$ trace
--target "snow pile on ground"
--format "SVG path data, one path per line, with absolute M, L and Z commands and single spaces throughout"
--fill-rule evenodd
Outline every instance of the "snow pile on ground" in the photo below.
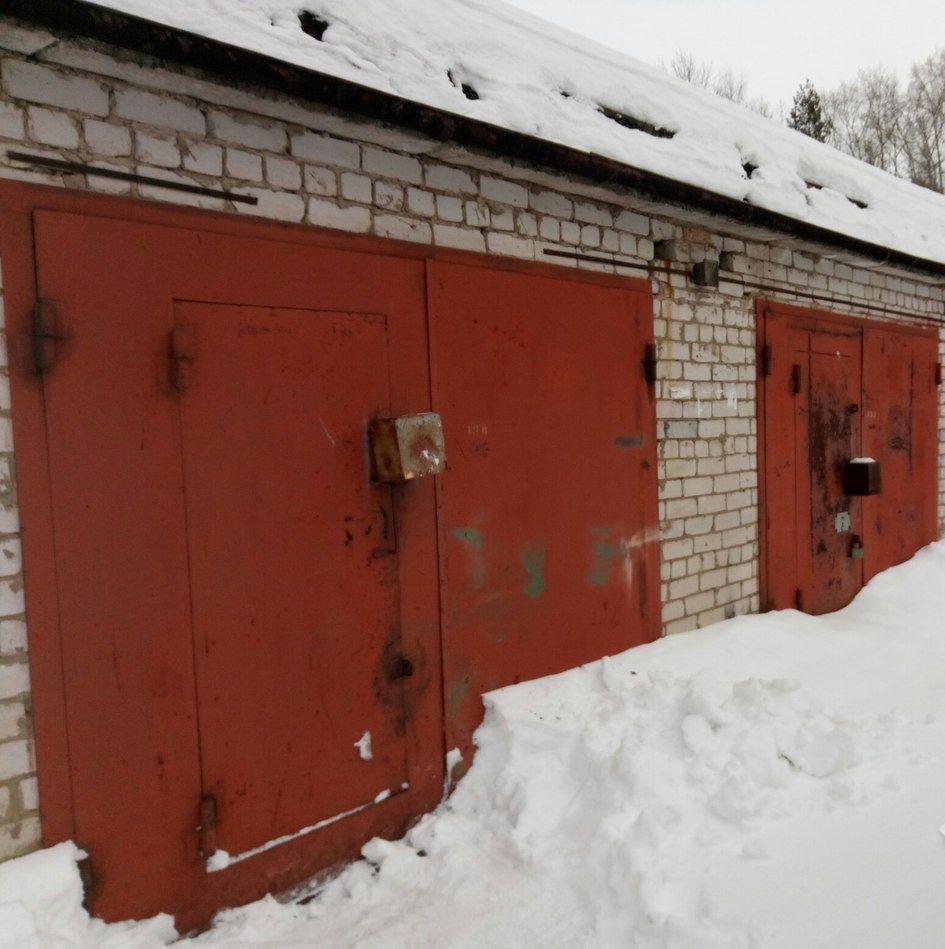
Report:
M 159 916 L 147 922 L 133 922 L 107 925 L 98 920 L 91 920 L 82 905 L 83 893 L 76 862 L 86 855 L 71 843 L 64 843 L 0 865 L 0 949 L 50 949 L 54 947 L 97 947 L 101 949 L 149 949 L 167 944 L 177 937 L 170 916 Z
M 945 262 L 945 197 L 906 182 L 645 64 L 494 0 L 357 0 L 161 0 L 95 0 L 102 5 L 425 104 L 612 159 L 837 232 L 934 261 Z M 314 31 L 304 32 L 299 15 L 304 9 L 314 16 Z M 626 127 L 624 119 L 651 126 L 650 131 Z
M 371 840 L 363 857 L 303 905 L 282 905 L 270 898 L 220 915 L 214 929 L 193 941 L 196 947 L 299 946 L 469 947 L 776 946 L 939 947 L 945 939 L 945 713 L 945 547 L 944 541 L 873 580 L 849 608 L 819 619 L 790 611 L 735 619 L 695 633 L 678 635 L 566 673 L 489 694 L 475 764 L 447 803 L 425 818 L 402 841 Z M 0 869 L 0 934 L 7 918 L 22 919 L 23 945 L 162 945 L 162 919 L 119 931 L 92 923 L 79 911 L 77 881 L 63 869 L 74 853 L 58 848 Z M 49 859 L 58 851 L 52 895 L 37 906 L 29 861 Z M 45 942 L 33 932 L 54 933 L 59 942 Z M 7 882 L 26 879 L 10 898 Z

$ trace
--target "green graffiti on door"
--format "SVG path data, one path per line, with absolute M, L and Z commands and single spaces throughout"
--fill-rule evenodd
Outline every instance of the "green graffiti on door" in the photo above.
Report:
M 470 527 L 453 529 L 451 533 L 454 538 L 464 545 L 468 552 L 468 565 L 470 581 L 472 589 L 478 591 L 484 589 L 486 582 L 486 569 L 484 553 L 484 537 L 482 531 Z
M 545 552 L 541 546 L 530 546 L 520 550 L 520 558 L 528 578 L 523 588 L 526 596 L 535 600 L 540 599 L 545 591 L 546 583 L 544 574 Z

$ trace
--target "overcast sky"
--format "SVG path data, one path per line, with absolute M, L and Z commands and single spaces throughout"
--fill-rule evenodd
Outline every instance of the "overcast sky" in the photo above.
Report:
M 789 105 L 797 86 L 807 76 L 820 88 L 829 88 L 852 76 L 862 67 L 881 63 L 905 76 L 910 64 L 945 45 L 945 0 L 750 0 L 508 0 L 514 5 L 651 63 L 668 62 L 679 48 L 691 52 L 699 59 L 730 66 L 748 79 L 750 94 L 763 96 L 776 108 L 779 100 Z

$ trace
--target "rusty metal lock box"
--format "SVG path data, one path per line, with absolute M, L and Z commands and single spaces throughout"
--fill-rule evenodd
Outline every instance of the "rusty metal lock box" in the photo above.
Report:
M 372 479 L 377 482 L 404 482 L 443 472 L 446 461 L 445 447 L 441 417 L 436 413 L 423 413 L 392 418 L 372 419 L 369 424 L 369 437 L 372 472 Z
M 881 469 L 879 462 L 871 458 L 855 458 L 847 462 L 844 472 L 844 493 L 849 496 L 867 496 L 879 494 L 882 489 Z

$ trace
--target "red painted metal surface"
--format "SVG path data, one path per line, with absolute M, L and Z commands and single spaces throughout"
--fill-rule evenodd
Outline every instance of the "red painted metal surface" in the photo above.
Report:
M 863 498 L 865 560 L 865 580 L 902 561 L 937 537 L 937 495 L 939 390 L 935 381 L 938 361 L 938 340 L 936 334 L 909 334 L 872 326 L 864 331 L 864 378 L 871 381 L 864 391 L 863 455 L 882 460 L 882 493 Z
M 759 378 L 762 426 L 763 508 L 762 527 L 763 598 L 769 609 L 797 607 L 814 614 L 834 611 L 850 601 L 869 577 L 907 558 L 936 535 L 937 392 L 934 383 L 937 343 L 934 331 L 872 323 L 780 304 L 762 303 L 759 307 L 759 342 L 768 348 L 770 373 Z M 845 495 L 843 473 L 849 459 L 866 456 L 876 458 L 882 469 L 883 492 L 866 498 Z
M 368 482 L 363 449 L 368 418 L 390 411 L 390 372 L 386 320 L 382 315 L 180 302 L 174 305 L 174 321 L 193 330 L 196 343 L 191 382 L 179 400 L 203 793 L 217 801 L 216 846 L 234 856 L 371 802 L 380 793 L 398 794 L 407 786 L 405 677 L 396 677 L 396 660 L 402 653 L 398 564 L 391 488 Z M 355 743 L 368 732 L 372 757 L 363 759 Z
M 645 343 L 653 339 L 649 296 L 622 285 L 584 285 L 560 276 L 498 272 L 473 266 L 433 263 L 429 272 L 434 402 L 443 419 L 449 465 L 438 486 L 447 744 L 461 747 L 468 763 L 471 736 L 482 717 L 481 693 L 510 683 L 559 671 L 652 639 L 659 634 L 658 568 L 654 404 L 642 371 Z
M 444 675 L 454 692 L 448 744 L 466 746 L 480 714 L 480 690 L 594 659 L 659 634 L 653 403 L 640 370 L 644 342 L 652 338 L 647 283 L 470 255 L 15 183 L 0 183 L 0 244 L 11 368 L 41 809 L 46 844 L 73 837 L 92 854 L 94 912 L 109 919 L 171 911 L 183 929 L 204 924 L 216 909 L 283 888 L 353 855 L 371 835 L 396 836 L 443 793 Z M 368 483 L 366 426 L 371 415 L 399 416 L 444 410 L 450 469 L 443 474 L 439 532 L 451 578 L 440 589 L 434 479 L 382 486 Z M 57 340 L 43 347 L 52 364 L 37 378 L 31 316 L 38 298 L 55 303 Z M 485 595 L 467 591 L 477 515 L 484 512 Z M 283 836 L 292 838 L 212 874 L 200 855 L 218 847 L 240 855 Z M 443 669 L 438 606 L 442 592 L 452 655 Z M 370 729 L 374 758 L 363 761 L 353 743 Z M 350 810 L 356 812 L 308 833 L 291 835 Z M 431 354 L 427 317 L 442 337 Z
M 369 484 L 364 432 L 370 415 L 429 408 L 423 262 L 40 210 L 35 215 L 38 294 L 57 303 L 69 335 L 41 383 L 21 368 L 17 388 L 42 387 L 48 436 L 49 508 L 56 532 L 51 555 L 57 578 L 67 773 L 63 778 L 40 746 L 41 793 L 56 773 L 51 795 L 72 812 L 46 838 L 73 836 L 92 855 L 95 912 L 109 919 L 172 911 L 182 927 L 203 923 L 219 906 L 244 901 L 351 855 L 372 834 L 399 834 L 409 818 L 438 800 L 443 772 L 433 485 L 421 482 L 394 489 Z M 203 841 L 239 854 L 362 806 L 363 810 L 222 870 L 208 874 L 198 851 Z M 175 371 L 174 325 L 186 327 L 196 342 L 183 387 Z M 57 712 L 52 679 L 35 695 L 38 721 Z M 216 797 L 216 835 L 198 832 L 208 794 Z M 32 582 L 33 550 L 27 543 L 29 616 L 44 592 Z M 373 759 L 364 761 L 353 743 L 371 730 Z

